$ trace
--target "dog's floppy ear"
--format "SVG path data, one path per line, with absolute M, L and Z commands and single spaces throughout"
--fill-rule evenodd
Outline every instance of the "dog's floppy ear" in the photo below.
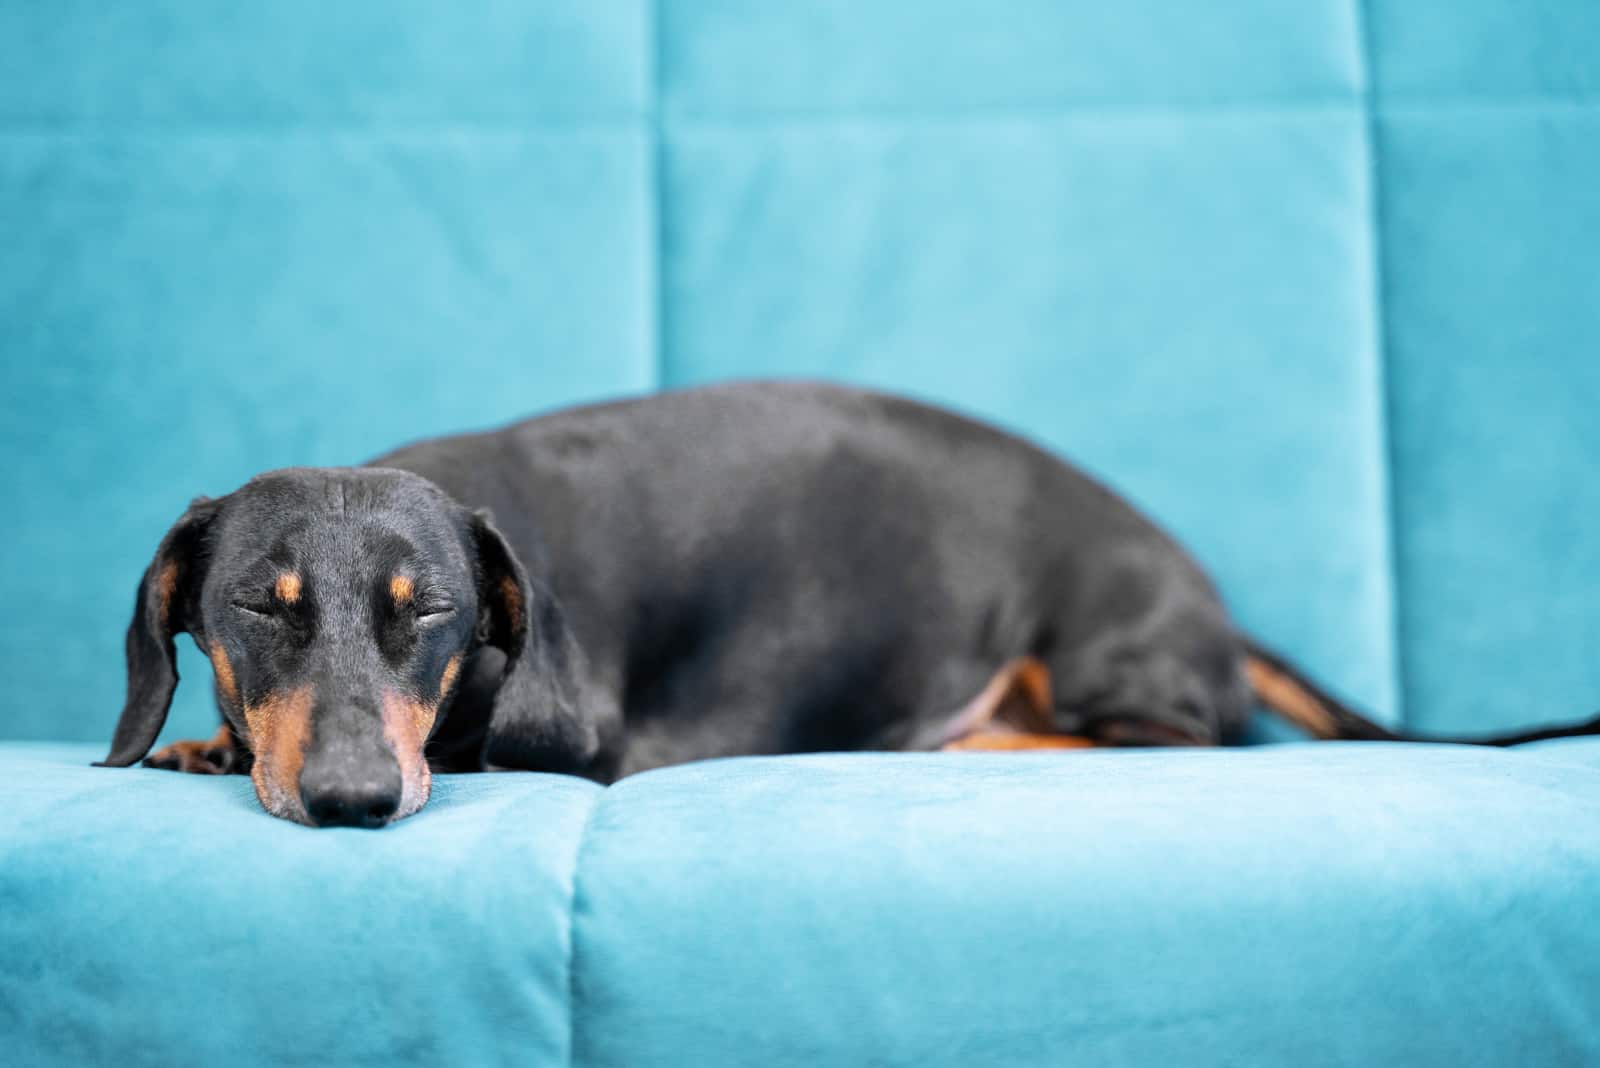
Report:
M 472 537 L 477 556 L 479 608 L 478 635 L 483 644 L 499 650 L 506 658 L 490 721 L 483 762 L 491 766 L 582 774 L 590 773 L 599 748 L 598 728 L 584 705 L 584 659 L 553 594 L 531 578 L 487 513 L 479 510 L 471 516 Z
M 133 614 L 126 636 L 127 684 L 126 701 L 116 728 L 109 755 L 98 766 L 126 767 L 143 758 L 156 740 L 165 721 L 177 681 L 175 635 L 190 630 L 197 619 L 199 594 L 206 564 L 205 535 L 216 512 L 216 502 L 204 497 L 196 499 L 167 533 L 139 584 Z

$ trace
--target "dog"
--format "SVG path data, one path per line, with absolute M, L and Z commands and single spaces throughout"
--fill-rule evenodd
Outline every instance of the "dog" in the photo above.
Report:
M 197 498 L 163 538 L 140 583 L 126 640 L 127 696 L 105 765 L 251 774 L 260 803 L 272 815 L 312 825 L 378 827 L 417 812 L 428 799 L 432 772 L 525 768 L 607 781 L 661 765 L 722 756 L 820 751 L 1226 744 L 1237 739 L 1258 700 L 1318 738 L 1402 739 L 1339 701 L 1235 627 L 1207 575 L 1169 536 L 1105 486 L 1028 442 L 955 414 L 896 397 L 823 384 L 751 381 L 561 411 L 494 431 L 422 441 L 355 468 L 295 468 L 264 473 L 221 499 Z M 176 685 L 174 635 L 187 631 L 211 662 L 222 725 L 212 740 L 175 743 L 150 756 Z M 1493 745 L 1600 731 L 1600 721 L 1480 741 Z

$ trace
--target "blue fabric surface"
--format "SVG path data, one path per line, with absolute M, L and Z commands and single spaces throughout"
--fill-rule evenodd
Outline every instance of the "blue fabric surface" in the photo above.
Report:
M 1600 423 L 1593 416 L 1600 383 L 1600 279 L 1592 235 L 1600 224 L 1600 7 L 1587 3 L 1472 0 L 1444 5 L 1382 0 L 1369 6 L 1376 118 L 1375 137 L 1392 462 L 1402 698 L 1409 722 L 1426 729 L 1499 729 L 1534 720 L 1533 708 L 1568 719 L 1600 704 L 1600 613 L 1588 592 L 1600 581 L 1600 545 L 1586 530 L 1600 508 L 1600 487 L 1583 472 L 1600 452 Z
M 1238 0 L 1201 7 L 1160 0 L 1128 0 L 1113 6 L 1077 0 L 1015 0 L 989 18 L 966 0 L 920 0 L 915 5 L 819 0 L 774 5 L 755 0 L 664 0 L 659 9 L 661 101 L 673 114 L 769 115 L 967 113 L 977 109 L 1099 103 L 1170 108 L 1193 104 L 1304 100 L 1354 95 L 1360 84 L 1359 18 L 1348 0 L 1314 0 L 1287 6 L 1271 0 Z
M 577 779 L 519 774 L 441 777 L 424 812 L 385 832 L 312 831 L 262 815 L 245 780 L 87 767 L 96 747 L 0 744 L 0 1025 L 8 1064 L 145 1063 L 569 1063 L 581 1065 L 854 1063 L 951 1065 L 1016 1063 L 1585 1064 L 1600 1056 L 1600 934 L 1592 919 L 1600 884 L 1600 741 L 1580 739 L 1501 751 L 1441 746 L 1287 745 L 1226 752 L 822 756 L 721 761 L 643 774 L 604 791 Z
M 646 773 L 610 789 L 593 814 L 582 852 L 575 915 L 575 1056 L 580 1065 L 799 1064 L 1576 1065 L 1600 1060 L 1600 930 L 1592 920 L 1600 891 L 1600 767 L 1529 754 L 1457 747 L 1324 744 L 1225 752 L 743 759 Z
M 1446 0 L 1374 0 L 1366 5 L 1376 86 L 1384 103 L 1405 100 L 1472 106 L 1564 99 L 1568 103 L 1593 107 L 1593 96 L 1600 87 L 1600 67 L 1594 60 L 1600 52 L 1600 8 L 1580 0 Z M 1530 171 L 1539 169 L 1524 160 Z
M 47 7 L 13 2 L 0 6 L 0 43 L 6 63 L 0 83 L 0 118 L 38 122 L 155 122 L 192 137 L 211 123 L 258 125 L 388 121 L 495 122 L 639 118 L 651 105 L 648 3 L 643 0 L 608 0 L 603 5 L 561 0 L 459 0 L 445 9 L 424 0 L 345 0 L 334 9 L 315 0 L 283 0 L 217 13 L 187 0 L 150 0 L 135 7 L 108 9 L 90 0 L 62 0 Z
M 524 774 L 440 777 L 425 812 L 383 832 L 315 831 L 263 814 L 245 777 L 211 778 L 140 769 L 92 768 L 100 747 L 7 743 L 0 749 L 0 1036 L 6 1065 L 174 1064 L 563 1064 L 568 1055 L 568 919 L 578 838 L 600 789 L 582 779 Z
M 1485 729 L 1527 722 L 1534 707 L 1569 719 L 1600 705 L 1600 619 L 1593 591 L 1600 587 L 1600 541 L 1592 533 L 1600 508 L 1600 481 L 1590 473 L 1600 452 L 1600 272 L 1594 268 L 1595 236 L 1600 228 L 1600 110 L 1544 100 L 1502 110 L 1440 105 L 1398 106 L 1381 120 L 1389 241 L 1385 273 L 1391 317 L 1394 468 L 1406 707 L 1415 725 L 1436 730 L 1465 722 Z

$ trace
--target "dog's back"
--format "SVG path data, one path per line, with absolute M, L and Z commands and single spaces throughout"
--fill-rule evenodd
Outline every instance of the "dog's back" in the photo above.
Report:
M 373 462 L 423 474 L 465 504 L 488 508 L 530 569 L 561 599 L 598 684 L 617 695 L 628 734 L 622 771 L 711 755 L 908 746 L 978 692 L 1001 664 L 1027 654 L 1049 663 L 1065 728 L 1128 710 L 1120 702 L 1164 700 L 1215 740 L 1240 725 L 1248 705 L 1231 628 L 1205 576 L 1174 543 L 1113 493 L 1049 455 L 993 428 L 906 400 L 810 383 L 744 383 L 565 411 L 492 432 L 423 442 Z M 1118 663 L 1172 693 L 1105 693 Z M 1154 642 L 1162 651 L 1154 660 L 1132 653 Z

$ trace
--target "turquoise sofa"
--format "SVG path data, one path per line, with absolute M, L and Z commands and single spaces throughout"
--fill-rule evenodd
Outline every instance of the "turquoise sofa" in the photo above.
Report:
M 137 5 L 0 3 L 0 485 L 6 510 L 0 605 L 0 1062 L 11 1064 L 1579 1065 L 1600 1063 L 1600 743 L 1590 738 L 1515 748 L 1300 743 L 1264 722 L 1259 745 L 1231 751 L 815 755 L 723 761 L 650 772 L 610 787 L 541 775 L 442 776 L 424 812 L 382 832 L 310 831 L 261 814 L 246 781 L 100 768 L 122 690 L 121 640 L 139 573 L 184 503 L 275 466 L 356 462 L 405 441 L 587 400 L 740 376 L 817 376 L 896 389 L 1001 422 L 1086 465 L 1159 517 L 1211 567 L 1239 619 L 1381 720 L 1423 732 L 1477 732 L 1582 717 L 1600 701 L 1600 116 L 1600 9 L 1582 0 L 1231 0 L 1224 3 L 672 0 L 277 3 L 233 8 L 155 0 Z M 211 733 L 208 665 L 185 641 L 168 740 Z

